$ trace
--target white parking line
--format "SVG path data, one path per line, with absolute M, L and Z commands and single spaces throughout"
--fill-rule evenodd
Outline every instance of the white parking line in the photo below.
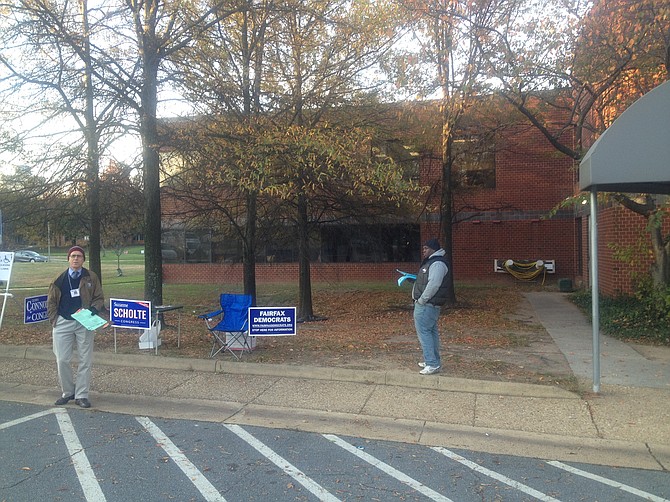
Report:
M 251 435 L 238 425 L 232 425 L 224 424 L 225 427 L 250 445 L 299 483 L 320 500 L 326 502 L 340 502 L 340 500 L 331 494 L 324 488 L 307 476 L 301 471 L 271 449 Z
M 367 453 L 360 450 L 337 436 L 329 434 L 323 434 L 324 437 L 337 445 L 379 469 L 388 475 L 407 485 L 413 489 L 421 493 L 430 499 L 441 502 L 452 502 L 451 500 L 403 473 L 400 471 Z
M 137 421 L 150 433 L 157 442 L 184 473 L 200 492 L 207 502 L 226 502 L 219 492 L 158 427 L 147 417 L 136 417 Z
M 96 502 L 104 502 L 106 499 L 94 474 L 83 447 L 79 440 L 66 409 L 61 408 L 53 410 L 57 419 L 62 433 L 65 444 L 70 454 L 75 471 L 87 501 Z
M 65 444 L 70 456 L 86 500 L 94 502 L 104 502 L 106 499 L 94 474 L 89 461 L 75 431 L 72 423 L 66 409 L 62 408 L 52 408 L 47 410 L 33 414 L 24 417 L 0 424 L 0 430 L 4 429 L 42 417 L 51 414 L 55 414 Z
M 56 412 L 56 409 L 49 409 L 47 410 L 30 415 L 17 419 L 7 422 L 0 424 L 0 430 L 6 429 L 10 427 L 36 419 Z
M 557 461 L 549 461 L 548 464 L 576 475 L 596 481 L 619 489 L 653 502 L 670 502 L 669 500 L 649 493 L 610 479 L 594 474 L 579 469 Z
M 527 494 L 543 502 L 560 502 L 559 500 L 552 497 L 530 487 L 505 476 L 501 474 L 486 468 L 459 455 L 443 447 L 430 447 L 435 451 L 439 452 L 445 456 L 462 464 L 477 472 L 503 483 Z

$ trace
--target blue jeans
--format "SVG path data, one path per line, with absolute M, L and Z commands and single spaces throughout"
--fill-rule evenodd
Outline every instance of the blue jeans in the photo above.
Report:
M 439 336 L 437 324 L 440 312 L 440 307 L 431 304 L 421 305 L 415 302 L 414 307 L 414 317 L 415 327 L 422 350 L 425 364 L 432 367 L 439 367 L 441 364 L 439 349 Z

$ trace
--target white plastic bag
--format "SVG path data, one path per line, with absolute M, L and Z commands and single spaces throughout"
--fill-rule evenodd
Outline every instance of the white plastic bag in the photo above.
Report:
M 159 336 L 161 328 L 161 324 L 159 320 L 155 319 L 152 323 L 150 328 L 143 331 L 139 339 L 139 349 L 152 349 L 156 348 L 161 345 L 161 340 Z

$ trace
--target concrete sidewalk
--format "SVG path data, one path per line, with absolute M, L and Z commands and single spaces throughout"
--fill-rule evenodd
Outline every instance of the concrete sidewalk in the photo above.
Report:
M 560 293 L 534 292 L 525 295 L 529 301 L 538 319 L 564 354 L 575 376 L 582 382 L 589 382 L 592 389 L 593 377 L 593 332 L 591 323 L 573 303 Z M 628 344 L 608 336 L 600 334 L 600 363 L 601 383 L 605 384 L 654 388 L 670 390 L 670 347 L 657 347 Z
M 670 389 L 666 386 L 634 386 L 635 378 L 613 386 L 604 370 L 600 395 L 579 395 L 556 387 L 452 378 L 445 374 L 422 376 L 416 371 L 366 371 L 331 368 L 260 364 L 229 361 L 95 353 L 91 410 L 253 425 L 356 436 L 551 459 L 653 469 L 670 469 Z M 0 399 L 51 407 L 58 396 L 56 369 L 50 347 L 0 346 Z M 589 325 L 580 313 L 571 311 L 572 305 L 560 293 L 533 293 L 528 296 L 535 314 L 547 327 L 567 356 L 575 374 L 591 354 L 582 347 L 583 327 Z M 665 370 L 663 358 L 655 362 L 641 356 L 639 360 L 627 359 L 627 374 L 637 365 L 655 367 L 654 372 Z

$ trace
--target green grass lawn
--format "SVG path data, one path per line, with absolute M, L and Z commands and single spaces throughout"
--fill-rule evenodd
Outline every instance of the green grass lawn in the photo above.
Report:
M 13 296 L 8 298 L 3 323 L 4 327 L 17 327 L 23 324 L 23 304 L 26 297 L 42 295 L 47 293 L 49 284 L 67 267 L 66 249 L 56 251 L 52 250 L 50 263 L 14 263 L 10 283 L 10 292 Z M 110 298 L 137 300 L 144 300 L 144 256 L 141 252 L 141 247 L 128 248 L 118 259 L 118 265 L 124 273 L 120 277 L 117 273 L 117 255 L 109 251 L 101 257 L 103 289 L 108 306 Z M 184 311 L 198 314 L 212 311 L 218 309 L 218 298 L 220 293 L 243 293 L 242 283 L 233 285 L 205 284 L 165 284 L 163 288 L 163 304 L 184 304 Z M 257 288 L 258 305 L 298 306 L 298 283 L 285 283 L 283 284 L 259 284 Z M 313 283 L 313 293 L 321 290 L 336 291 L 365 290 L 374 291 L 398 289 L 393 280 L 385 283 Z M 37 250 L 45 255 L 44 250 Z M 88 267 L 88 260 L 83 266 Z
M 23 301 L 25 297 L 47 294 L 49 284 L 67 267 L 66 253 L 52 253 L 50 263 L 14 263 L 9 287 L 13 297 L 8 300 L 5 322 L 9 315 L 15 314 L 20 318 L 23 306 Z M 123 273 L 122 277 L 117 274 L 117 256 L 113 253 L 108 252 L 101 258 L 103 288 L 106 300 L 116 298 L 144 300 L 144 257 L 140 252 L 140 248 L 134 248 L 119 257 L 118 265 Z M 215 285 L 180 285 L 165 285 L 163 291 L 164 303 L 201 304 L 215 302 L 221 286 Z M 88 261 L 83 266 L 88 267 Z

